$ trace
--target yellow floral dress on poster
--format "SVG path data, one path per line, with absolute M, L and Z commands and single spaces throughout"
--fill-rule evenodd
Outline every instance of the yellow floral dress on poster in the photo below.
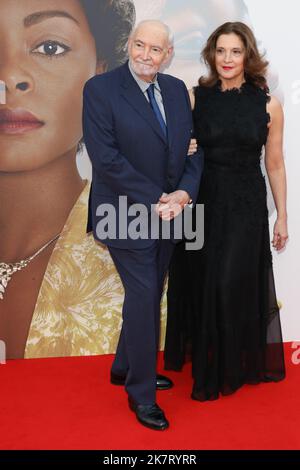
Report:
M 86 225 L 90 184 L 88 181 L 70 214 L 50 258 L 38 296 L 30 328 L 25 350 L 25 357 L 29 358 L 110 354 L 115 352 L 122 323 L 122 307 L 124 296 L 124 290 L 118 274 L 106 246 L 95 241 L 92 234 L 86 234 Z M 161 348 L 164 342 L 166 317 L 166 294 L 164 293 L 162 304 L 161 339 Z

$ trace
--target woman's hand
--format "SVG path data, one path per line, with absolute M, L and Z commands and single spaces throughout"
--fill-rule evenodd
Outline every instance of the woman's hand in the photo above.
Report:
M 272 245 L 278 251 L 284 248 L 288 239 L 288 235 L 287 220 L 286 218 L 280 219 L 278 217 L 274 225 Z
M 188 156 L 192 156 L 196 151 L 197 153 L 197 143 L 196 139 L 192 139 L 191 138 L 190 143 L 188 151 Z

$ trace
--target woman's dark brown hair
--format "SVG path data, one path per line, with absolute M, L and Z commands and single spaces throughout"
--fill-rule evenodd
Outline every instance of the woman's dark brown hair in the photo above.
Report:
M 261 88 L 266 89 L 268 88 L 266 78 L 266 74 L 268 63 L 262 54 L 260 54 L 255 37 L 251 29 L 245 24 L 241 22 L 226 22 L 215 30 L 208 39 L 206 45 L 201 54 L 203 59 L 209 70 L 209 73 L 207 77 L 200 77 L 199 81 L 199 85 L 208 86 L 213 86 L 218 82 L 219 76 L 217 72 L 215 63 L 216 47 L 218 39 L 221 35 L 232 34 L 232 33 L 238 36 L 243 43 L 245 50 L 245 56 L 244 67 L 246 80 Z

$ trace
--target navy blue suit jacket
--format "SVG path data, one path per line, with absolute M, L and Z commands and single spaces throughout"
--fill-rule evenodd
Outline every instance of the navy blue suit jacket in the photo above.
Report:
M 96 231 L 96 225 L 100 218 L 96 216 L 96 209 L 100 204 L 111 203 L 119 214 L 119 196 L 126 195 L 128 199 L 128 204 L 141 203 L 145 205 L 150 213 L 151 204 L 156 204 L 163 192 L 169 193 L 180 188 L 188 192 L 193 200 L 196 201 L 203 167 L 203 153 L 201 149 L 191 157 L 186 156 L 193 130 L 192 117 L 188 93 L 183 81 L 165 74 L 158 74 L 158 80 L 162 95 L 169 135 L 165 138 L 153 110 L 132 75 L 127 63 L 114 70 L 91 78 L 85 85 L 83 93 L 83 131 L 85 144 L 92 163 L 93 173 L 89 204 L 89 213 L 87 231 L 93 230 L 95 238 L 99 240 Z M 138 240 L 122 239 L 99 239 L 106 244 L 120 248 L 142 248 L 152 244 L 152 240 L 136 239 Z

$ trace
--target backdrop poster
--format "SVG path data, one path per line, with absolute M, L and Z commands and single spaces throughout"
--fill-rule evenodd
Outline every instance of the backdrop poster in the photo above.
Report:
M 169 25 L 175 36 L 175 54 L 165 72 L 183 79 L 189 89 L 206 70 L 200 60 L 200 52 L 209 34 L 219 25 L 227 21 L 243 21 L 252 27 L 270 63 L 268 79 L 271 91 L 285 104 L 285 153 L 288 178 L 288 204 L 290 240 L 285 252 L 273 255 L 278 300 L 282 303 L 281 316 L 285 341 L 300 340 L 300 322 L 297 310 L 300 248 L 296 242 L 300 237 L 300 224 L 298 206 L 298 177 L 299 173 L 298 142 L 300 110 L 300 66 L 297 60 L 300 36 L 297 22 L 300 15 L 300 7 L 296 0 L 275 3 L 269 0 L 163 0 L 39 0 L 0 0 L 0 264 L 0 340 L 5 343 L 7 358 L 66 356 L 114 353 L 121 324 L 121 309 L 124 295 L 121 282 L 106 248 L 96 243 L 86 232 L 87 206 L 91 175 L 91 166 L 82 141 L 81 113 L 83 84 L 95 74 L 110 70 L 126 61 L 126 44 L 130 30 L 136 21 L 158 17 Z M 166 320 L 166 297 L 162 301 L 162 347 Z M 26 260 L 17 272 L 10 272 L 6 264 Z M 274 204 L 269 193 L 270 231 L 274 221 Z M 17 120 L 28 123 L 18 129 Z

